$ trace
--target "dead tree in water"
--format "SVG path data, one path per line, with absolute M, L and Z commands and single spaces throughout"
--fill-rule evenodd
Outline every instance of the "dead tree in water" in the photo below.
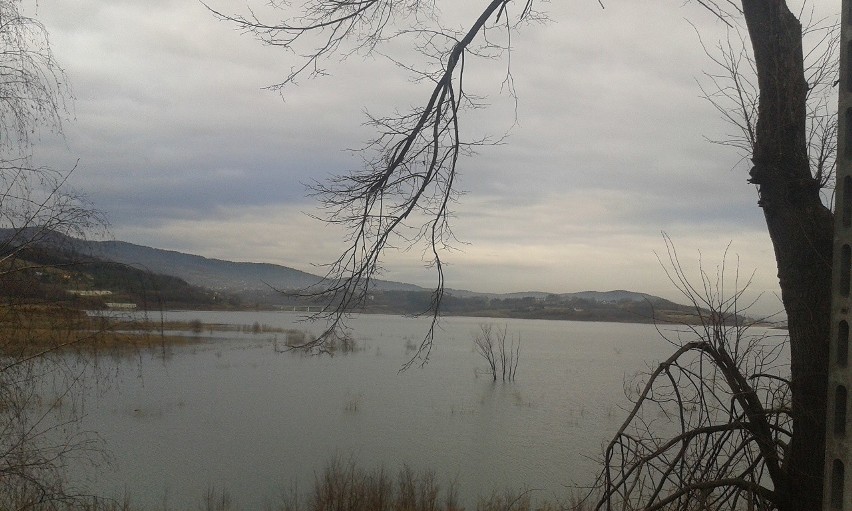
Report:
M 474 336 L 475 351 L 487 361 L 493 381 L 497 381 L 498 367 L 503 381 L 514 381 L 519 360 L 520 338 L 516 342 L 512 338 L 507 346 L 506 340 L 508 336 L 506 325 L 501 329 L 494 329 L 492 324 L 483 324 L 480 325 L 480 332 Z

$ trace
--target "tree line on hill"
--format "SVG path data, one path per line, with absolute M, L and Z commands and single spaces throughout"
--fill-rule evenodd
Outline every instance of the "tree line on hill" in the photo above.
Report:
M 6 262 L 6 274 L 0 294 L 7 303 L 13 301 L 18 304 L 22 301 L 35 304 L 61 304 L 69 307 L 95 309 L 105 308 L 111 303 L 133 304 L 141 309 L 151 309 L 185 307 L 213 307 L 233 305 L 237 302 L 230 296 L 189 284 L 177 277 L 152 273 L 126 265 L 85 256 L 45 246 L 29 246 L 18 252 L 16 257 Z
M 5 262 L 9 270 L 0 294 L 6 301 L 59 304 L 82 309 L 102 309 L 114 304 L 131 304 L 142 310 L 173 309 L 260 309 L 277 310 L 319 308 L 323 305 L 296 292 L 276 289 L 213 290 L 190 284 L 180 277 L 155 273 L 128 265 L 78 253 L 72 248 L 43 243 L 19 249 L 15 257 Z M 444 296 L 444 314 L 451 315 L 482 317 L 647 323 L 652 322 L 687 322 L 694 309 L 658 297 L 627 292 L 609 297 L 592 297 L 582 293 L 564 294 L 531 293 L 527 294 L 489 295 L 464 292 L 457 295 L 450 292 Z M 427 290 L 371 290 L 368 299 L 358 311 L 366 313 L 408 314 L 416 315 L 429 309 L 432 297 Z

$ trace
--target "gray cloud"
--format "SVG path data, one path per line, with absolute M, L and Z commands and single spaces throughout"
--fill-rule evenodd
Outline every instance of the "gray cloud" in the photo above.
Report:
M 604 11 L 593 0 L 545 4 L 555 21 L 545 26 L 528 26 L 515 36 L 511 60 L 469 62 L 468 88 L 488 96 L 491 107 L 466 116 L 463 128 L 470 136 L 509 134 L 504 145 L 483 148 L 477 156 L 464 160 L 459 185 L 466 193 L 457 208 L 456 232 L 468 244 L 449 254 L 448 285 L 495 291 L 631 288 L 671 295 L 653 252 L 664 248 L 659 232 L 665 229 L 689 253 L 720 251 L 732 239 L 744 267 L 759 268 L 758 288 L 771 294 L 777 289 L 772 253 L 755 197 L 737 153 L 705 141 L 723 135 L 726 128 L 701 98 L 697 83 L 708 64 L 689 19 L 708 41 L 724 36 L 723 26 L 696 6 L 665 2 L 608 2 Z M 311 271 L 311 263 L 332 260 L 340 248 L 340 232 L 317 224 L 301 213 L 314 207 L 304 197 L 303 183 L 357 167 L 359 159 L 344 149 L 360 147 L 372 134 L 363 124 L 365 109 L 382 115 L 417 104 L 427 90 L 385 59 L 356 56 L 328 65 L 334 76 L 305 82 L 285 90 L 284 98 L 262 88 L 281 80 L 297 61 L 293 55 L 264 46 L 214 18 L 200 3 L 176 0 L 40 3 L 38 14 L 50 30 L 57 57 L 67 71 L 77 99 L 63 139 L 44 138 L 38 157 L 63 168 L 80 159 L 71 183 L 88 194 L 111 217 L 117 238 L 216 257 L 276 262 Z M 416 251 L 387 254 L 387 277 L 428 284 L 434 280 Z M 475 7 L 460 2 L 446 11 L 452 26 L 465 22 L 452 17 Z M 500 85 L 510 72 L 518 94 L 518 106 Z M 396 57 L 415 63 L 417 56 L 403 49 Z M 818 0 L 817 9 L 829 9 L 827 0 Z M 241 8 L 218 1 L 221 9 Z

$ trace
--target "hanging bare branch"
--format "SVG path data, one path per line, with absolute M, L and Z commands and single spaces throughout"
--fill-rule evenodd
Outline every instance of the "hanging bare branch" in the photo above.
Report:
M 40 20 L 21 13 L 19 0 L 0 0 L 0 226 L 5 232 L 0 238 L 0 274 L 9 271 L 9 263 L 22 250 L 56 233 L 80 237 L 90 229 L 103 227 L 107 222 L 85 197 L 68 188 L 67 181 L 74 170 L 58 170 L 37 165 L 32 162 L 32 146 L 41 130 L 60 133 L 71 92 L 64 72 L 55 59 L 49 43 L 48 32 Z
M 313 194 L 322 206 L 322 219 L 345 228 L 347 247 L 336 261 L 327 266 L 323 285 L 304 292 L 331 305 L 319 316 L 329 321 L 326 332 L 308 345 L 300 347 L 323 352 L 325 340 L 341 327 L 347 313 L 365 302 L 375 276 L 381 272 L 381 256 L 387 248 L 408 250 L 421 247 L 424 263 L 436 271 L 436 282 L 429 308 L 422 312 L 432 318 L 431 325 L 410 364 L 417 360 L 422 363 L 428 360 L 444 289 L 443 253 L 457 241 L 450 226 L 451 208 L 459 193 L 454 186 L 460 158 L 473 152 L 478 146 L 500 142 L 487 136 L 471 139 L 463 134 L 460 112 L 481 107 L 483 99 L 467 91 L 465 73 L 474 59 L 494 59 L 510 51 L 510 43 L 503 43 L 496 33 L 510 34 L 521 22 L 542 21 L 545 15 L 536 11 L 532 0 L 523 2 L 519 11 L 513 15 L 513 0 L 490 0 L 464 30 L 452 30 L 440 25 L 434 2 L 378 0 L 306 1 L 292 21 L 270 24 L 262 23 L 254 13 L 244 16 L 214 13 L 269 44 L 293 50 L 311 36 L 320 42 L 302 54 L 303 63 L 272 88 L 282 88 L 302 75 L 314 76 L 325 72 L 319 63 L 333 54 L 348 56 L 358 52 L 377 52 L 379 44 L 402 37 L 413 39 L 415 48 L 427 63 L 416 68 L 396 59 L 391 59 L 414 76 L 415 82 L 431 84 L 424 101 L 410 111 L 387 116 L 369 115 L 368 122 L 377 134 L 360 152 L 364 166 L 359 170 L 313 184 Z M 503 84 L 514 94 L 510 70 Z
M 63 115 L 66 111 L 66 100 L 70 95 L 64 72 L 55 60 L 49 43 L 47 30 L 37 19 L 24 15 L 19 8 L 19 0 L 0 0 L 0 10 L 3 14 L 0 24 L 0 148 L 18 157 L 28 157 L 33 135 L 38 134 L 40 128 L 58 132 L 61 128 Z

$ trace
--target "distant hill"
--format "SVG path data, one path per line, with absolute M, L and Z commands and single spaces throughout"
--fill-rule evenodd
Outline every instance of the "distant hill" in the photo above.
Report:
M 645 293 L 622 290 L 602 291 L 587 291 L 556 294 L 536 291 L 505 293 L 485 293 L 465 290 L 447 289 L 445 293 L 460 298 L 518 299 L 533 298 L 543 301 L 549 297 L 565 300 L 570 299 L 579 299 L 603 303 L 637 302 L 646 301 L 656 302 L 663 299 L 659 297 Z
M 217 290 L 239 291 L 263 289 L 271 286 L 278 289 L 293 289 L 304 288 L 317 283 L 320 277 L 288 267 L 263 263 L 234 262 L 143 246 L 120 241 L 105 241 L 101 242 L 83 242 L 86 251 L 92 255 L 153 272 L 173 275 L 182 278 L 191 284 Z
M 154 272 L 176 276 L 193 285 L 221 291 L 237 292 L 266 290 L 270 287 L 282 290 L 303 289 L 320 282 L 322 277 L 288 267 L 269 263 L 234 262 L 143 246 L 120 241 L 81 242 L 92 255 Z M 535 291 L 503 294 L 489 294 L 449 289 L 446 294 L 461 298 L 485 297 L 499 299 L 533 298 L 541 300 L 556 296 L 562 301 L 576 299 L 602 303 L 643 302 L 659 303 L 663 302 L 670 303 L 658 297 L 644 293 L 621 290 L 605 291 L 587 291 L 554 295 L 549 293 Z M 419 286 L 391 281 L 375 280 L 373 291 L 398 291 L 425 292 L 429 290 Z
M 194 286 L 175 276 L 153 273 L 111 261 L 107 261 L 49 245 L 32 245 L 16 251 L 14 258 L 5 258 L 2 267 L 4 271 L 0 293 L 3 300 L 19 304 L 55 304 L 88 309 L 99 309 L 121 304 L 130 304 L 141 309 L 162 308 L 216 308 L 226 304 L 229 297 L 199 286 Z
M 476 316 L 496 318 L 559 319 L 565 320 L 627 322 L 647 323 L 651 322 L 692 323 L 696 321 L 694 307 L 674 303 L 663 298 L 647 294 L 621 290 L 604 292 L 592 291 L 559 294 L 535 292 L 510 293 L 501 295 L 491 295 L 463 292 L 460 296 L 452 292 L 447 294 L 442 305 L 444 312 L 450 315 Z
M 102 277 L 119 271 L 99 263 L 104 262 L 151 273 L 158 279 L 153 287 L 168 295 L 170 303 L 183 303 L 200 307 L 210 306 L 213 299 L 217 306 L 275 308 L 303 303 L 300 298 L 281 294 L 275 291 L 304 289 L 321 281 L 319 276 L 284 266 L 266 263 L 235 262 L 143 246 L 120 241 L 85 241 L 54 233 L 42 238 L 41 244 L 73 251 L 88 259 L 85 278 L 93 289 L 101 288 L 124 291 L 115 275 L 108 286 Z M 695 309 L 649 294 L 624 290 L 575 292 L 558 294 L 535 291 L 499 294 L 447 289 L 442 304 L 443 313 L 450 315 L 544 319 L 566 319 L 588 321 L 614 321 L 647 322 L 658 320 L 688 322 Z M 396 314 L 414 314 L 425 311 L 431 304 L 431 290 L 414 285 L 377 279 L 368 300 L 360 311 Z M 10 233 L 0 230 L 0 243 Z M 119 272 L 118 276 L 126 280 L 130 274 Z M 139 282 L 139 275 L 133 275 L 131 280 Z M 163 280 L 162 276 L 168 276 L 177 280 Z M 210 296 L 201 290 L 212 290 Z
M 120 241 L 104 241 L 100 242 L 81 242 L 81 247 L 85 247 L 91 255 L 159 273 L 172 275 L 182 278 L 191 284 L 215 290 L 237 292 L 269 289 L 270 287 L 281 290 L 303 289 L 320 282 L 322 277 L 285 266 L 267 263 L 235 262 L 143 246 Z M 374 284 L 376 290 L 392 290 L 415 291 L 424 289 L 414 285 L 390 281 L 376 280 Z

